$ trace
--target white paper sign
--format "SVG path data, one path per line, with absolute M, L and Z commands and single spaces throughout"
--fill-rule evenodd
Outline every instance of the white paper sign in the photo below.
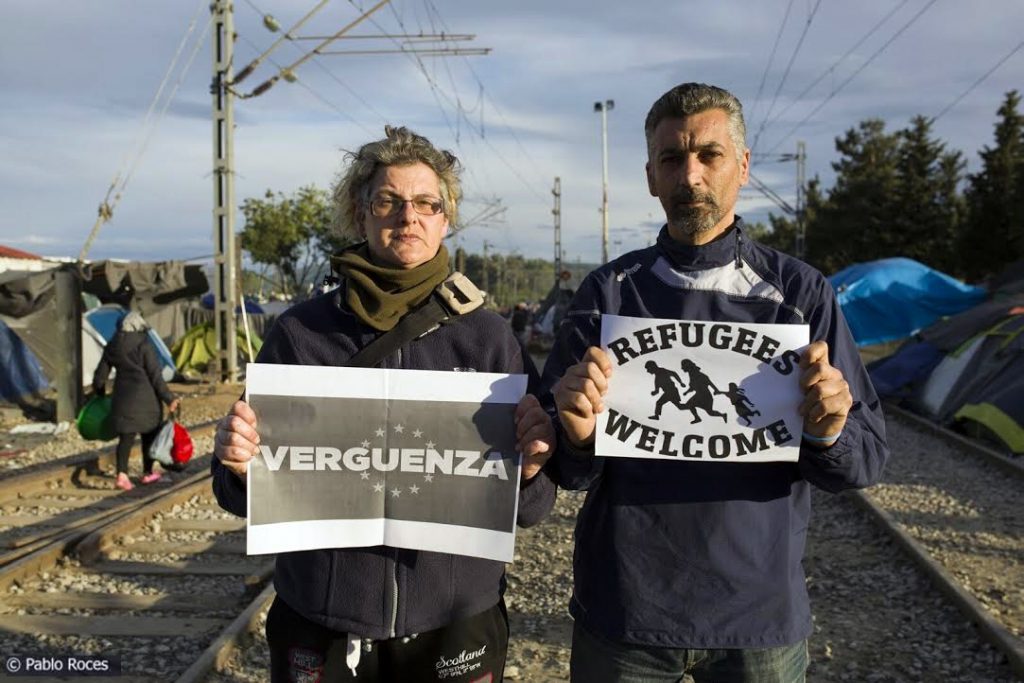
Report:
M 525 375 L 256 364 L 247 366 L 247 400 L 257 415 L 261 452 L 250 462 L 247 490 L 247 549 L 250 555 L 314 549 L 380 545 L 475 556 L 507 562 L 512 561 L 521 463 L 515 448 L 514 410 L 527 389 Z
M 598 416 L 595 453 L 602 456 L 672 459 L 691 462 L 744 462 L 797 461 L 803 422 L 797 411 L 803 397 L 799 387 L 799 356 L 809 342 L 809 326 L 669 320 L 602 315 L 601 345 L 613 362 L 613 372 L 604 401 L 606 409 Z

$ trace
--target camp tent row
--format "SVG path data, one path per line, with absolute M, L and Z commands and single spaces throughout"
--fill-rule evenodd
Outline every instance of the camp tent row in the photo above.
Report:
M 86 300 L 103 303 L 84 311 L 78 306 L 81 334 L 81 385 L 88 386 L 103 347 L 116 331 L 117 324 L 129 308 L 140 311 L 151 326 L 151 338 L 163 362 L 165 380 L 176 375 L 172 355 L 163 341 L 183 337 L 186 331 L 183 303 L 201 296 L 210 286 L 201 266 L 174 261 L 152 263 L 105 261 L 93 262 L 80 271 L 77 264 L 46 261 L 33 255 L 7 249 L 1 256 L 6 258 L 0 278 L 0 398 L 21 404 L 27 397 L 36 397 L 55 380 L 62 367 L 68 362 L 67 341 L 57 333 L 63 309 L 58 305 L 59 275 L 73 270 Z
M 911 336 L 891 355 L 872 363 L 867 367 L 878 394 L 938 423 L 954 427 L 971 435 L 989 441 L 1005 453 L 1024 454 L 1024 266 L 1016 264 L 990 282 L 984 300 L 942 317 L 936 315 L 934 321 L 920 329 L 907 331 Z M 901 306 L 895 297 L 888 297 L 884 291 L 877 295 L 880 311 L 890 306 L 895 313 L 912 321 L 914 306 Z M 944 297 L 949 300 L 950 282 L 929 277 L 929 281 L 937 283 L 935 291 L 925 291 L 917 301 L 931 301 Z M 884 334 L 883 327 L 869 328 L 860 339 L 875 339 Z M 897 297 L 905 296 L 905 291 L 898 291 Z M 977 296 L 963 287 L 962 292 Z M 940 297 L 935 293 L 940 290 L 946 293 Z

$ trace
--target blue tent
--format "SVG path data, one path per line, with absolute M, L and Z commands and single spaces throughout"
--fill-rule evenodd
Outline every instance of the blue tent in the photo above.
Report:
M 260 314 L 264 313 L 263 308 L 252 298 L 246 297 L 244 300 L 246 313 L 251 314 Z M 200 303 L 203 308 L 210 310 L 214 310 L 214 295 L 211 291 L 201 297 Z M 241 306 L 236 306 L 236 314 L 241 313 Z
M 8 326 L 0 319 L 0 399 L 16 403 L 24 397 L 36 394 L 47 387 L 48 383 L 36 356 Z
M 871 262 L 853 265 L 828 278 L 837 293 L 838 301 L 858 345 L 865 346 L 905 338 L 945 316 L 957 314 L 979 304 L 987 295 L 983 288 L 966 285 L 949 276 L 908 258 L 889 258 Z
M 85 312 L 85 318 L 88 323 L 103 339 L 104 345 L 111 340 L 116 333 L 121 319 L 127 314 L 128 310 L 116 304 L 105 304 Z M 150 328 L 147 332 L 148 336 L 156 351 L 161 364 L 162 371 L 161 373 L 165 381 L 170 381 L 175 377 L 177 372 L 173 357 L 169 350 L 154 329 Z

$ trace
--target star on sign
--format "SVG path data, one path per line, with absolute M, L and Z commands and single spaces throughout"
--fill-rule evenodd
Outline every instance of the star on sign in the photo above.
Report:
M 413 435 L 415 438 L 420 438 L 422 435 L 423 431 L 419 429 L 415 429 L 417 430 L 414 430 Z
M 360 445 L 364 448 L 369 448 L 370 444 L 371 443 L 367 440 L 363 440 Z
M 397 433 L 403 433 L 404 431 L 404 426 L 400 424 L 396 424 L 393 430 Z
M 383 428 L 378 428 L 375 433 L 377 437 L 384 437 L 386 432 Z
M 425 445 L 427 449 L 433 449 L 435 446 L 434 442 L 430 441 L 428 441 Z
M 368 480 L 370 476 L 369 472 L 368 472 L 363 471 L 360 475 L 362 480 Z
M 392 489 L 391 492 L 393 497 L 397 498 L 401 495 L 401 490 L 397 488 L 396 489 Z
M 433 475 L 431 474 L 425 474 L 424 477 L 425 481 L 429 483 L 433 481 Z
M 414 494 L 418 494 L 419 488 L 418 486 L 414 485 L 413 485 L 409 487 L 410 492 Z
M 373 487 L 375 492 L 383 492 L 384 488 L 384 486 L 383 482 L 382 482 L 375 484 Z

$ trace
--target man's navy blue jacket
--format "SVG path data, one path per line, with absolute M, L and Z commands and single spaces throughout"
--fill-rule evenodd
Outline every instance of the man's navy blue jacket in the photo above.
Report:
M 828 342 L 830 363 L 842 371 L 855 402 L 839 441 L 825 451 L 802 444 L 798 463 L 720 463 L 598 457 L 572 449 L 562 438 L 555 458 L 561 487 L 588 491 L 577 522 L 571 614 L 592 632 L 620 642 L 681 648 L 763 648 L 796 643 L 811 633 L 811 614 L 802 565 L 810 508 L 810 484 L 831 492 L 877 483 L 888 455 L 880 406 L 828 281 L 819 272 L 800 261 L 746 239 L 739 219 L 725 235 L 704 246 L 688 246 L 672 241 L 663 227 L 657 245 L 625 255 L 589 274 L 576 293 L 544 371 L 542 386 L 548 392 L 569 366 L 578 362 L 589 346 L 600 346 L 600 314 L 668 319 L 810 325 L 810 339 Z
M 275 587 L 281 600 L 309 620 L 335 630 L 377 640 L 426 632 L 487 610 L 499 602 L 506 586 L 503 562 L 451 554 L 376 546 L 283 553 L 276 557 Z M 535 391 L 536 370 L 502 317 L 481 308 L 441 324 L 439 328 L 406 344 L 384 360 L 380 367 L 427 370 L 451 371 L 456 368 L 499 373 L 527 373 L 530 377 L 530 391 Z M 338 289 L 290 308 L 277 320 L 259 354 L 257 362 L 303 365 L 341 366 L 380 334 L 362 323 L 343 305 Z M 555 500 L 555 487 L 546 468 L 521 486 L 517 521 L 520 526 L 534 525 L 548 513 Z M 214 494 L 222 507 L 240 517 L 246 514 L 245 484 L 214 457 L 212 465 Z

